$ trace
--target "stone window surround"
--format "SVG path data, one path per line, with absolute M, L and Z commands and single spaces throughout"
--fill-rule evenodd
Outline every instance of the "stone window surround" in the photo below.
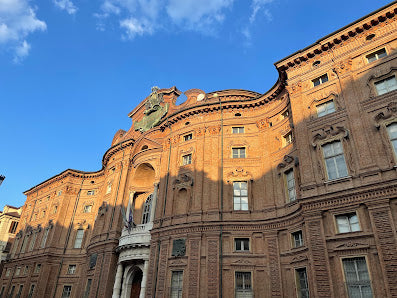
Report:
M 239 236 L 238 235 L 233 237 L 233 252 L 240 253 L 251 253 L 252 251 L 252 241 L 251 237 L 245 235 Z M 236 248 L 236 240 L 240 240 L 241 239 L 248 239 L 248 249 L 244 249 L 238 250 Z
M 356 208 L 350 208 L 342 210 L 329 210 L 329 211 L 333 218 L 332 219 L 334 226 L 334 235 L 348 235 L 352 233 L 359 233 L 364 232 L 363 226 L 362 224 L 360 212 L 359 211 L 360 209 L 357 205 Z M 337 221 L 337 216 L 352 214 L 355 213 L 357 217 L 360 229 L 359 231 L 349 232 L 339 232 L 339 229 Z
M 374 288 L 372 281 L 373 281 L 371 274 L 371 269 L 370 271 L 371 266 L 369 266 L 369 259 L 367 254 L 358 253 L 360 254 L 350 255 L 352 254 L 341 256 L 339 257 L 340 263 L 340 268 L 343 279 L 343 282 L 345 286 L 346 287 L 344 287 L 346 295 L 348 292 L 346 278 L 344 270 L 343 260 L 345 259 L 360 258 L 364 258 L 366 263 L 367 270 L 369 277 L 372 293 Z
M 369 77 L 366 84 L 369 89 L 369 98 L 372 99 L 376 97 L 386 96 L 392 92 L 396 92 L 396 90 L 391 91 L 381 95 L 378 95 L 375 84 L 377 82 L 388 78 L 394 75 L 397 80 L 397 67 L 392 67 L 386 72 L 384 71 L 380 74 L 374 74 Z

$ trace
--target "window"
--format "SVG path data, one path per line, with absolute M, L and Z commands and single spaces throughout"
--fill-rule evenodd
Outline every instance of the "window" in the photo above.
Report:
M 306 268 L 295 269 L 296 275 L 297 293 L 299 298 L 309 298 L 309 292 L 307 275 Z
M 397 89 L 397 81 L 394 75 L 390 77 L 377 82 L 375 82 L 376 92 L 377 90 L 378 95 L 381 95 L 392 91 Z
M 44 218 L 46 214 L 46 211 L 43 210 L 42 212 L 42 216 L 40 217 Z
M 28 298 L 31 298 L 32 297 L 34 292 L 35 286 L 36 285 L 32 284 L 29 291 L 28 296 Z
M 10 293 L 9 292 L 9 297 L 12 298 L 14 293 L 15 287 L 16 286 L 12 286 Z
M 40 273 L 41 268 L 41 264 L 37 264 L 35 268 L 34 274 L 35 273 Z
M 17 267 L 15 274 L 15 276 L 19 276 L 20 275 L 21 267 Z
M 249 251 L 249 238 L 236 238 L 234 239 L 235 245 L 235 251 Z
M 343 264 L 346 284 L 349 298 L 360 297 L 372 297 L 372 292 L 369 275 L 367 268 L 366 261 L 364 257 L 358 257 L 354 258 L 347 258 L 342 260 Z
M 296 231 L 291 234 L 292 238 L 292 243 L 294 248 L 300 247 L 304 245 L 303 236 L 303 235 L 302 231 Z
M 66 284 L 63 288 L 62 294 L 61 298 L 69 298 L 71 295 L 72 286 L 66 286 Z
M 14 234 L 16 231 L 18 224 L 18 222 L 14 221 L 12 221 L 9 229 L 9 233 L 10 233 Z
M 16 250 L 18 246 L 19 242 L 19 238 L 15 238 L 12 248 L 11 255 L 11 257 L 15 257 L 14 256 L 16 252 Z
M 239 147 L 237 148 L 232 148 L 232 158 L 245 158 L 246 156 L 246 154 L 245 147 Z
M 74 248 L 81 248 L 82 244 L 82 242 L 84 234 L 84 230 L 82 229 L 78 229 L 76 233 L 76 236 L 74 244 Z
M 27 275 L 29 270 L 29 266 L 25 266 L 23 272 L 24 275 Z
M 368 63 L 370 63 L 386 56 L 387 56 L 387 54 L 385 48 L 384 48 L 377 51 L 366 56 Z
M 95 195 L 95 190 L 88 190 L 87 193 L 87 195 L 91 196 L 89 195 Z
M 145 224 L 149 222 L 150 221 L 151 205 L 152 199 L 152 195 L 150 195 L 146 200 L 144 205 L 143 208 L 142 224 Z
M 285 179 L 285 183 L 287 194 L 288 201 L 291 202 L 296 200 L 296 196 L 295 181 L 294 173 L 293 169 L 291 169 L 284 173 Z
M 232 127 L 232 133 L 235 134 L 240 134 L 244 133 L 244 127 Z
M 343 151 L 342 143 L 339 141 L 334 141 L 336 142 L 329 143 L 322 146 L 328 178 L 328 179 L 332 180 L 348 176 L 346 164 Z
M 107 194 L 111 193 L 111 190 L 112 186 L 110 182 L 107 186 L 106 193 Z
M 248 210 L 248 187 L 247 182 L 233 182 L 233 192 L 234 210 Z
M 183 271 L 172 271 L 171 284 L 171 298 L 182 298 L 183 280 Z
M 293 139 L 292 132 L 287 133 L 284 137 L 283 135 L 283 141 L 282 139 L 283 145 L 284 146 L 286 146 L 292 143 Z
M 68 268 L 68 272 L 66 273 L 71 274 L 75 274 L 76 270 L 76 265 L 69 265 Z
M 62 190 L 60 190 L 57 192 L 57 196 L 61 196 L 62 192 Z
M 92 280 L 93 279 L 88 279 L 87 282 L 86 287 L 83 298 L 88 298 L 89 296 L 91 286 Z
M 26 249 L 27 243 L 29 239 L 29 236 L 26 235 L 24 238 L 21 249 L 21 253 L 24 253 Z
M 397 157 L 397 123 L 393 123 L 389 125 L 388 124 L 387 129 L 389 136 L 391 142 L 393 147 L 395 156 Z
M 253 297 L 251 281 L 251 272 L 235 272 L 235 297 L 238 298 L 246 298 Z
M 11 273 L 11 268 L 8 268 L 6 272 L 6 277 L 9 277 Z
M 357 213 L 351 213 L 349 214 L 338 215 L 337 214 L 336 219 L 338 230 L 339 233 L 344 233 L 360 231 L 360 228 L 358 218 L 356 214 Z
M 48 202 L 50 200 L 50 196 L 47 196 L 46 200 L 47 199 Z
M 187 141 L 192 140 L 192 134 L 191 133 L 183 136 L 184 141 Z
M 320 117 L 324 116 L 328 114 L 330 114 L 336 111 L 335 109 L 335 105 L 333 100 L 330 100 L 330 101 L 320 104 L 316 106 L 317 112 L 317 116 Z
M 4 292 L 5 290 L 5 286 L 2 286 L 2 288 L 0 292 L 0 298 L 3 297 Z
M 289 117 L 289 110 L 284 111 L 281 115 L 283 120 L 284 119 Z
M 321 76 L 313 80 L 312 79 L 313 85 L 315 87 L 328 81 L 328 76 L 329 75 L 325 74 Z
M 53 207 L 53 214 L 56 214 L 57 212 L 57 210 L 58 206 L 56 205 L 54 206 Z
M 182 158 L 182 163 L 183 165 L 187 165 L 192 163 L 192 154 L 186 154 L 188 155 L 184 155 Z
M 32 251 L 34 248 L 37 236 L 37 234 L 35 231 L 32 236 L 32 238 L 29 245 L 29 251 Z
M 87 205 L 83 207 L 85 208 L 84 209 L 83 212 L 86 213 L 90 213 L 92 209 L 92 205 Z
M 45 247 L 49 232 L 49 228 L 45 228 L 47 229 L 44 229 L 44 232 L 41 243 L 41 248 L 44 248 Z

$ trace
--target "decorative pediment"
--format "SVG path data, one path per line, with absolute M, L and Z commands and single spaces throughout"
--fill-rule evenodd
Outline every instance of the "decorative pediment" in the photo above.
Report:
M 339 107 L 340 109 L 338 99 L 339 95 L 336 93 L 332 91 L 329 93 L 325 91 L 324 91 L 320 93 L 315 93 L 316 96 L 314 98 L 311 102 L 309 106 L 309 108 L 313 108 L 319 104 L 327 102 L 332 100 L 335 104 L 335 106 L 338 111 Z
M 289 86 L 286 86 L 287 89 L 290 95 L 293 95 L 300 92 L 302 89 L 302 83 L 300 82 L 298 82 Z
M 194 182 L 193 178 L 188 174 L 186 173 L 181 173 L 175 179 L 173 183 L 173 188 L 176 189 L 188 189 L 192 187 Z
M 294 257 L 293 257 L 291 261 L 291 263 L 294 263 L 303 261 L 308 260 L 308 259 L 307 255 L 299 255 Z
M 239 259 L 239 260 L 232 262 L 231 265 L 252 265 L 254 264 L 250 261 L 245 259 Z
M 333 69 L 334 72 L 340 75 L 341 74 L 343 74 L 351 70 L 352 64 L 352 60 L 353 59 L 349 58 L 347 59 L 336 64 L 336 65 Z
M 266 128 L 270 127 L 270 125 L 269 118 L 264 118 L 266 119 L 261 119 L 257 121 L 256 120 L 256 124 L 259 129 L 260 130 L 264 130 Z
M 343 250 L 347 249 L 362 248 L 368 248 L 369 246 L 369 245 L 365 243 L 362 243 L 349 241 L 348 242 L 341 244 L 337 246 L 336 246 L 335 250 Z
M 169 265 L 172 266 L 186 266 L 186 261 L 184 259 L 178 258 L 177 259 L 169 261 Z
M 374 118 L 375 124 L 375 125 L 378 129 L 383 123 L 383 125 L 387 125 L 393 122 L 397 122 L 397 102 L 393 102 L 389 103 L 385 110 L 376 114 Z
M 321 144 L 327 143 L 345 138 L 347 139 L 349 135 L 349 130 L 341 126 L 330 126 L 324 129 L 323 129 L 315 134 L 312 139 L 312 145 L 314 148 L 318 145 L 323 145 Z
M 245 170 L 241 167 L 239 167 L 237 168 L 231 172 L 230 171 L 227 175 L 227 178 L 230 180 L 237 180 L 239 179 L 248 180 L 252 179 L 252 174 L 249 172 Z
M 298 166 L 299 165 L 299 161 L 298 157 L 291 156 L 289 155 L 285 155 L 283 158 L 283 162 L 282 162 L 278 164 L 277 169 L 280 170 L 286 167 L 294 162 L 294 166 Z

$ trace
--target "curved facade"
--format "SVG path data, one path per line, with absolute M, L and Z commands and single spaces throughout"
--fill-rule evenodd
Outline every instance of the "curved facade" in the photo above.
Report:
M 93 173 L 68 170 L 26 191 L 27 200 L 22 213 L 20 229 L 1 277 L 0 293 L 18 293 L 36 297 L 250 297 L 397 297 L 397 280 L 394 269 L 397 265 L 397 242 L 396 233 L 397 207 L 396 156 L 397 144 L 396 18 L 397 4 L 391 4 L 331 34 L 312 45 L 276 63 L 280 76 L 275 85 L 265 94 L 242 90 L 225 90 L 208 93 L 196 88 L 186 91 L 187 101 L 178 106 L 174 104 L 181 93 L 177 88 L 163 89 L 153 88 L 151 94 L 129 114 L 133 124 L 128 131 L 118 131 L 103 158 L 101 171 Z

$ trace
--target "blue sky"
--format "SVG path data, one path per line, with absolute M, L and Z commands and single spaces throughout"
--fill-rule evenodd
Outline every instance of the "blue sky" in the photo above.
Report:
M 323 1 L 291 0 L 41 0 L 0 0 L 0 121 L 1 133 L 0 156 L 0 173 L 7 177 L 0 187 L 0 209 L 5 204 L 22 205 L 26 199 L 22 192 L 68 168 L 90 171 L 100 170 L 103 153 L 109 148 L 114 133 L 119 129 L 128 129 L 132 123 L 127 114 L 150 93 L 150 88 L 155 85 L 165 89 L 175 85 L 181 92 L 196 87 L 207 92 L 233 88 L 265 92 L 277 81 L 277 72 L 273 63 L 310 44 L 322 37 L 385 5 L 391 1 L 347 0 Z

